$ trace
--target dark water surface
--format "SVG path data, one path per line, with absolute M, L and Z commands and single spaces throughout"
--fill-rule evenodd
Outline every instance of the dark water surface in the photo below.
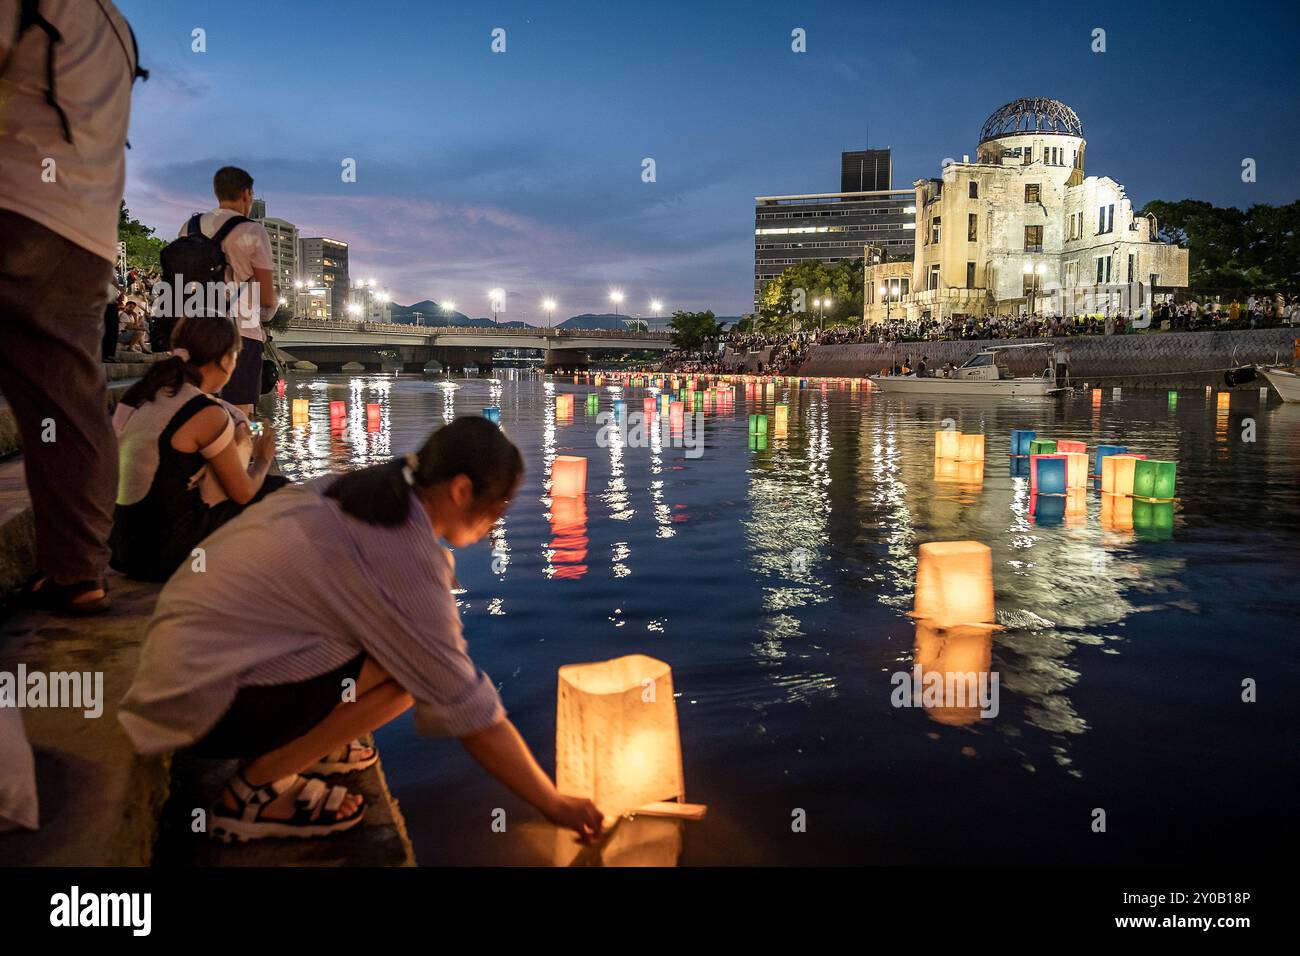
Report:
M 553 772 L 557 672 L 564 664 L 645 652 L 672 664 L 688 799 L 710 805 L 703 823 L 641 824 L 650 856 L 694 864 L 947 864 L 1252 861 L 1294 841 L 1297 565 L 1300 530 L 1300 409 L 1243 389 L 1227 407 L 1186 389 L 1172 406 L 1162 390 L 1038 400 L 892 397 L 837 388 L 775 391 L 791 401 L 788 437 L 750 451 L 743 388 L 731 413 L 706 415 L 704 455 L 657 447 L 601 447 L 582 387 L 570 382 L 459 380 L 454 391 L 418 377 L 314 375 L 293 377 L 276 413 L 284 471 L 297 480 L 415 449 L 434 426 L 494 403 L 528 464 L 526 481 L 494 539 L 509 560 L 493 562 L 491 540 L 457 553 L 461 609 L 472 655 L 499 687 L 510 714 L 548 772 Z M 421 863 L 491 864 L 551 862 L 555 833 L 467 758 L 456 742 L 419 738 L 408 715 L 378 734 L 389 783 L 402 805 Z M 1044 521 L 1029 514 L 1028 480 L 1010 475 L 1008 441 L 1012 428 L 1032 428 L 1045 437 L 1112 443 L 1178 463 L 1178 499 L 1169 522 L 1139 513 L 1136 530 L 1102 517 L 1100 493 L 1088 491 L 1085 515 Z M 969 646 L 935 645 L 909 617 L 919 543 L 971 539 L 991 546 L 1000 631 L 969 639 Z M 923 660 L 978 661 L 989 657 L 1001 684 L 998 716 L 891 706 L 891 675 Z M 933 433 L 944 418 L 988 438 L 982 480 L 936 481 Z M 552 526 L 545 481 L 556 453 L 588 457 L 586 511 Z M 572 424 L 555 423 L 553 391 L 576 393 Z M 311 398 L 311 424 L 291 428 L 288 401 Z M 326 402 L 348 401 L 348 424 L 331 431 Z M 365 403 L 383 408 L 378 431 L 367 431 Z M 1241 701 L 1246 678 L 1258 682 L 1258 703 Z M 506 833 L 491 828 L 495 808 L 506 810 Z M 1092 831 L 1095 809 L 1106 811 L 1106 833 Z M 630 389 L 627 409 L 641 411 L 643 391 Z M 806 817 L 806 832 L 791 831 L 796 810 Z

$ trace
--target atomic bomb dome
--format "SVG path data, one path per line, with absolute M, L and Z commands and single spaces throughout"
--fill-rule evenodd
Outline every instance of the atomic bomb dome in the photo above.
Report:
M 1083 137 L 1081 121 L 1073 109 L 1058 100 L 1043 98 L 1023 98 L 1004 105 L 989 116 L 981 129 L 980 144 L 1002 137 L 1038 133 L 1053 133 L 1078 137 Z

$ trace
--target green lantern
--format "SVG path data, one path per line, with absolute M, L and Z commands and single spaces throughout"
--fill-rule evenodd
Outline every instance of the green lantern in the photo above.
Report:
M 598 393 L 592 392 L 587 395 L 587 414 L 596 414 L 598 410 L 599 398 Z
M 1057 454 L 1057 440 L 1036 439 L 1029 443 L 1029 455 L 1053 454 Z
M 749 416 L 749 431 L 750 435 L 766 435 L 767 431 L 768 420 L 766 414 L 753 414 Z
M 1159 500 L 1168 500 L 1174 497 L 1176 478 L 1176 462 L 1151 459 L 1138 459 L 1135 465 L 1133 492 L 1134 496 Z

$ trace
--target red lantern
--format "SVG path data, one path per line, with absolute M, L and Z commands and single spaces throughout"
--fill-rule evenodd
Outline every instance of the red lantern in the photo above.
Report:
M 377 432 L 381 430 L 382 426 L 382 407 L 378 404 L 371 403 L 366 405 L 367 419 L 367 432 Z

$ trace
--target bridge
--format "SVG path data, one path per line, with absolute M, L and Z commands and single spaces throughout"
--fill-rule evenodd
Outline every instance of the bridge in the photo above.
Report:
M 285 331 L 272 334 L 274 344 L 297 360 L 307 360 L 326 370 L 354 361 L 370 368 L 399 365 L 405 370 L 419 371 L 432 360 L 453 368 L 472 363 L 486 369 L 493 365 L 493 353 L 504 348 L 541 351 L 546 369 L 586 367 L 593 352 L 665 352 L 673 347 L 668 333 L 625 330 L 580 330 L 576 329 L 425 326 L 359 321 L 294 318 Z

